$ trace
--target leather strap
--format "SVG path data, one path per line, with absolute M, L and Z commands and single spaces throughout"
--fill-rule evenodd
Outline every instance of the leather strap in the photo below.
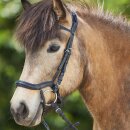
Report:
M 40 90 L 47 87 L 48 86 L 52 87 L 53 86 L 53 82 L 51 81 L 44 82 L 39 84 L 34 84 L 23 81 L 19 81 L 21 80 L 17 81 L 16 82 L 16 86 L 25 88 L 33 90 Z

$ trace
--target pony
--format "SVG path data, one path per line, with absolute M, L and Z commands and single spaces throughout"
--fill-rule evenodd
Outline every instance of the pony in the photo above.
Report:
M 26 0 L 21 0 L 24 9 L 19 19 L 19 22 L 16 31 L 17 40 L 24 46 L 25 54 L 26 54 L 24 67 L 21 75 L 20 80 L 35 84 L 52 79 L 63 56 L 67 41 L 70 35 L 70 33 L 64 30 L 58 29 L 59 24 L 67 28 L 71 28 L 72 22 L 71 13 L 73 10 L 76 12 L 78 20 L 78 26 L 75 35 L 72 48 L 72 54 L 67 66 L 65 75 L 59 89 L 59 92 L 63 98 L 78 89 L 82 97 L 94 120 L 93 130 L 130 130 L 130 26 L 124 18 L 120 16 L 115 16 L 98 8 L 93 8 L 72 3 L 68 4 L 64 4 L 61 0 L 47 0 L 32 4 Z M 41 117 L 44 110 L 40 104 L 41 98 L 38 90 L 30 90 L 25 88 L 17 87 L 11 101 L 11 111 L 17 124 L 25 126 L 37 126 L 41 121 Z M 50 90 L 44 94 L 45 99 L 44 103 L 48 103 L 54 100 L 55 96 Z M 45 91 L 51 88 L 49 88 L 44 88 Z

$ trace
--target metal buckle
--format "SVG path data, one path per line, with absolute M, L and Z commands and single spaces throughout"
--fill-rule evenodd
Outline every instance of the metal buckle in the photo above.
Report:
M 58 98 L 58 97 L 57 93 L 54 93 L 53 90 L 48 90 L 50 89 L 42 91 L 43 93 L 44 95 L 44 93 L 53 92 L 55 95 L 55 99 L 53 103 L 56 103 Z M 50 104 L 46 103 L 45 105 L 50 107 L 51 106 L 51 102 Z
M 69 49 L 65 50 L 66 53 L 67 51 L 70 55 L 72 48 L 67 48 Z

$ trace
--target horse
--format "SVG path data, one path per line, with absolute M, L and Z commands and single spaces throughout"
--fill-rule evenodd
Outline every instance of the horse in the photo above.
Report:
M 127 20 L 121 16 L 116 16 L 109 12 L 105 12 L 100 8 L 95 8 L 72 3 L 66 4 L 61 1 L 63 0 L 47 0 L 32 4 L 26 0 L 21 0 L 24 9 L 19 19 L 19 22 L 16 31 L 17 40 L 24 46 L 25 54 L 26 54 L 24 66 L 20 79 L 21 81 L 25 81 L 25 83 L 29 83 L 30 88 L 35 84 L 51 80 L 56 72 L 59 65 L 64 55 L 64 51 L 66 47 L 69 37 L 73 35 L 73 44 L 67 51 L 72 51 L 70 58 L 67 63 L 66 71 L 63 78 L 60 86 L 58 90 L 61 96 L 64 97 L 78 89 L 86 105 L 94 120 L 93 130 L 130 130 L 130 26 Z M 31 89 L 20 87 L 21 84 L 17 84 L 17 87 L 11 101 L 11 111 L 17 124 L 28 127 L 40 124 L 42 114 L 44 109 L 40 103 L 41 101 L 41 96 L 38 90 Z M 42 88 L 44 99 L 43 104 L 49 104 L 50 102 L 54 102 L 56 94 L 52 92 L 51 88 L 48 84 L 48 87 Z M 72 26 L 72 12 L 75 12 L 78 22 L 77 28 L 75 33 L 70 34 L 70 30 Z M 64 29 L 59 28 L 60 24 Z

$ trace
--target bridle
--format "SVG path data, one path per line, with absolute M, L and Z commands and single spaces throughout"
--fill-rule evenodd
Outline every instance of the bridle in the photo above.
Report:
M 27 89 L 36 90 L 40 90 L 41 98 L 43 103 L 45 101 L 44 94 L 45 93 L 47 93 L 49 91 L 53 91 L 53 92 L 55 95 L 55 100 L 54 102 L 49 104 L 45 104 L 44 106 L 50 106 L 55 109 L 56 113 L 58 113 L 64 120 L 68 125 L 68 127 L 74 130 L 79 130 L 75 127 L 80 123 L 73 124 L 66 118 L 63 112 L 59 106 L 58 103 L 60 104 L 62 102 L 61 97 L 59 91 L 59 87 L 63 79 L 64 75 L 65 74 L 67 65 L 70 58 L 71 53 L 72 49 L 72 45 L 75 33 L 78 25 L 78 21 L 77 16 L 73 11 L 72 14 L 72 24 L 71 29 L 69 29 L 61 25 L 59 25 L 60 29 L 67 31 L 70 33 L 70 36 L 67 43 L 66 48 L 64 52 L 64 54 L 60 64 L 52 80 L 53 81 L 49 81 L 43 82 L 39 84 L 34 84 L 23 81 L 16 81 L 16 86 L 18 87 L 22 87 Z M 43 123 L 47 130 L 50 130 L 48 125 L 47 125 L 45 121 Z M 44 91 L 41 89 L 49 87 L 52 89 L 50 90 L 46 90 Z M 68 130 L 68 128 L 66 129 Z
M 60 29 L 67 31 L 70 33 L 70 36 L 66 46 L 66 48 L 64 52 L 64 54 L 60 64 L 52 80 L 53 81 L 49 81 L 43 82 L 39 84 L 34 84 L 23 81 L 16 81 L 16 86 L 18 87 L 22 87 L 27 89 L 36 90 L 40 90 L 41 98 L 43 103 L 45 101 L 44 94 L 42 93 L 46 93 L 51 90 L 47 90 L 43 91 L 42 89 L 45 88 L 50 87 L 55 94 L 56 99 L 55 100 L 53 103 L 49 104 L 42 105 L 44 106 L 47 105 L 45 106 L 50 106 L 55 109 L 56 113 L 58 113 L 68 125 L 67 130 L 68 130 L 68 127 L 74 130 L 79 130 L 76 127 L 79 123 L 72 124 L 65 116 L 63 112 L 59 106 L 58 107 L 58 103 L 60 103 L 62 102 L 61 97 L 59 91 L 59 87 L 63 79 L 64 75 L 65 74 L 67 65 L 71 54 L 72 46 L 73 41 L 76 30 L 78 25 L 78 21 L 77 16 L 73 11 L 72 14 L 72 24 L 71 29 L 69 29 L 61 25 L 59 25 Z M 46 129 L 49 130 L 50 130 L 50 129 L 46 122 L 44 121 L 43 123 Z

